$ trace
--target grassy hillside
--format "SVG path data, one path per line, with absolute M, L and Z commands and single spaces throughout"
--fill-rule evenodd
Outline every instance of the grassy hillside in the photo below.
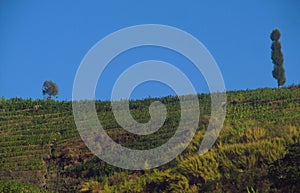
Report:
M 82 142 L 76 129 L 72 113 L 72 102 L 44 100 L 0 99 L 0 192 L 7 192 L 11 189 L 31 184 L 32 191 L 47 190 L 62 192 L 90 191 L 113 192 L 274 192 L 295 192 L 299 191 L 300 173 L 299 163 L 300 157 L 299 145 L 300 133 L 300 85 L 279 89 L 263 89 L 227 92 L 227 114 L 221 134 L 212 149 L 203 156 L 198 155 L 197 151 L 209 120 L 210 110 L 210 96 L 205 94 L 199 95 L 201 117 L 198 130 L 193 140 L 184 153 L 169 163 L 156 169 L 136 172 L 121 169 L 108 165 L 93 155 Z M 109 135 L 117 142 L 128 147 L 138 149 L 147 149 L 159 146 L 164 143 L 174 134 L 180 118 L 180 105 L 177 97 L 166 97 L 132 101 L 130 105 L 132 116 L 140 122 L 147 122 L 150 118 L 148 108 L 152 101 L 159 100 L 167 106 L 168 114 L 164 126 L 157 132 L 148 136 L 139 136 L 131 134 L 122 129 L 114 119 L 111 110 L 110 102 L 96 101 L 96 107 L 99 119 Z M 23 183 L 18 186 L 14 183 Z

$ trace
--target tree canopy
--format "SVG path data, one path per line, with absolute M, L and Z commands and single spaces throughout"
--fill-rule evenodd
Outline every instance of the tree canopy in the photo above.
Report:
M 54 98 L 56 95 L 56 98 L 59 91 L 58 87 L 56 83 L 50 80 L 46 80 L 43 85 L 42 92 L 43 95 L 48 97 L 47 98 L 47 99 L 51 99 L 52 95 Z
M 273 77 L 277 80 L 278 88 L 283 85 L 284 85 L 286 81 L 284 65 L 284 59 L 283 54 L 281 50 L 281 44 L 279 40 L 281 35 L 279 30 L 278 29 L 274 29 L 270 35 L 270 37 L 273 42 L 271 48 L 272 49 L 271 56 L 272 61 L 274 65 L 274 68 L 272 72 Z

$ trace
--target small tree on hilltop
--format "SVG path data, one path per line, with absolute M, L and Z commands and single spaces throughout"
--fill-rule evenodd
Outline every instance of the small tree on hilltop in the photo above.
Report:
M 47 95 L 47 99 L 51 99 L 52 96 L 56 96 L 56 98 L 59 91 L 57 84 L 52 81 L 46 80 L 43 85 L 42 92 L 42 93 L 44 96 Z
M 274 65 L 274 68 L 272 72 L 273 77 L 277 80 L 278 86 L 278 88 L 283 85 L 284 85 L 286 81 L 285 72 L 284 65 L 283 67 L 284 61 L 283 54 L 281 50 L 281 44 L 279 40 L 280 38 L 280 32 L 278 29 L 274 29 L 271 34 L 270 37 L 273 42 L 271 48 L 272 49 L 271 56 L 272 61 Z

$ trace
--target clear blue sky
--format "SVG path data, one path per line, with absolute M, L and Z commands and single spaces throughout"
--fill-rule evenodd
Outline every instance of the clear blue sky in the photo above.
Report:
M 248 89 L 263 87 L 276 87 L 276 81 L 271 74 L 273 67 L 270 57 L 270 51 L 271 42 L 268 35 L 275 28 L 279 28 L 282 34 L 281 41 L 285 62 L 287 85 L 300 83 L 300 1 L 295 0 L 277 1 L 262 1 L 258 0 L 240 1 L 214 1 L 176 1 L 172 0 L 130 1 L 75 1 L 71 0 L 57 1 L 29 1 L 0 0 L 0 97 L 43 98 L 41 91 L 42 84 L 46 80 L 52 80 L 58 84 L 60 90 L 59 99 L 64 100 L 71 100 L 73 82 L 78 66 L 85 55 L 92 46 L 107 35 L 124 27 L 141 24 L 161 24 L 173 26 L 188 32 L 197 38 L 205 45 L 216 60 L 222 72 L 227 90 Z M 185 71 L 192 81 L 198 92 L 207 92 L 207 87 L 203 78 L 190 67 L 185 59 L 165 49 L 145 47 L 127 52 L 114 60 L 99 81 L 96 96 L 100 99 L 109 99 L 112 86 L 115 79 L 124 69 L 137 62 L 152 59 L 174 63 Z M 171 90 L 165 86 L 157 83 L 147 83 L 138 87 L 132 94 L 132 98 L 143 98 L 149 96 L 163 96 L 172 94 Z

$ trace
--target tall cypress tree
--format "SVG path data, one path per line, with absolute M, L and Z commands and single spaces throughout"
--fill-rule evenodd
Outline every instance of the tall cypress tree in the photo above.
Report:
M 270 37 L 272 41 L 272 43 L 271 50 L 272 48 L 271 57 L 272 61 L 274 65 L 274 68 L 272 72 L 273 77 L 277 80 L 278 86 L 278 88 L 283 85 L 284 85 L 286 81 L 284 65 L 283 66 L 284 62 L 283 54 L 281 50 L 281 44 L 279 40 L 281 35 L 279 30 L 278 29 L 274 29 L 271 34 Z

